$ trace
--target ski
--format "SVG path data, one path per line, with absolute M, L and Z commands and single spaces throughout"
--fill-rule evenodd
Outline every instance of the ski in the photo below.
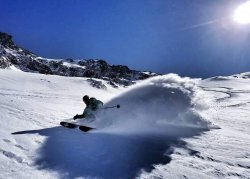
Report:
M 76 124 L 62 121 L 61 123 L 60 121 L 60 125 L 64 127 L 72 129 L 79 128 L 81 131 L 86 132 L 90 131 L 91 130 L 96 129 L 88 126 L 82 125 L 80 125 Z

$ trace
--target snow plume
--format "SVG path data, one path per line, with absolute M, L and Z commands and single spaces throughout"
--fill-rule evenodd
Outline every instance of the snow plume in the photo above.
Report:
M 169 74 L 167 75 L 154 77 L 144 81 L 130 88 L 125 92 L 108 102 L 105 106 L 111 106 L 117 104 L 121 105 L 121 109 L 112 109 L 102 110 L 99 114 L 95 125 L 105 128 L 101 131 L 124 133 L 132 133 L 136 132 L 141 133 L 165 133 L 172 135 L 179 134 L 180 130 L 184 133 L 195 128 L 198 129 L 208 129 L 209 122 L 202 118 L 195 106 L 204 107 L 204 106 L 199 99 L 198 94 L 202 91 L 199 91 L 196 85 L 199 79 L 182 78 L 175 74 Z

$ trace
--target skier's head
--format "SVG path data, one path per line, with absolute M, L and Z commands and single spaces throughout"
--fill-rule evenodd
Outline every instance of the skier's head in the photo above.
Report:
M 83 102 L 86 104 L 90 103 L 89 102 L 89 97 L 90 96 L 87 95 L 83 96 Z

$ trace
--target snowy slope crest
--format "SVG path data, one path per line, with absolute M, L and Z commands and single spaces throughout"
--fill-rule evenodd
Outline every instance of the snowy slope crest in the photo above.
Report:
M 118 104 L 122 105 L 120 109 L 114 109 L 104 110 L 99 113 L 99 119 L 96 125 L 101 127 L 105 126 L 105 131 L 131 133 L 137 132 L 142 133 L 166 133 L 170 135 L 180 134 L 180 131 L 188 132 L 184 130 L 192 130 L 193 128 L 208 129 L 213 125 L 210 122 L 202 117 L 202 111 L 207 108 L 205 104 L 201 99 L 201 92 L 197 87 L 197 83 L 199 79 L 182 78 L 175 74 L 169 74 L 167 75 L 154 77 L 137 84 L 130 88 L 120 95 L 108 102 L 106 106 Z M 200 106 L 197 109 L 196 106 Z

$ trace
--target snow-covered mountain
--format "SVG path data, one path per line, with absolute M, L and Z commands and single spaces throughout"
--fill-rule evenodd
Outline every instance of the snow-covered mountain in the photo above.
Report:
M 114 88 L 104 80 L 100 80 L 108 88 L 104 89 L 98 89 L 90 85 L 87 78 L 57 76 L 3 69 L 0 69 L 0 114 L 1 118 L 0 133 L 0 178 L 8 179 L 17 178 L 23 179 L 30 178 L 40 178 L 44 179 L 59 178 L 69 179 L 74 178 L 144 178 L 250 178 L 250 119 L 250 80 L 242 77 L 233 77 L 213 78 L 202 80 L 198 79 L 184 78 L 171 74 L 149 78 L 127 88 Z M 98 98 L 105 103 L 105 107 L 120 104 L 122 108 L 116 109 L 104 109 L 99 112 L 95 121 L 87 124 L 98 129 L 85 133 L 75 129 L 66 129 L 59 125 L 60 121 L 68 121 L 80 123 L 85 123 L 84 120 L 73 121 L 72 116 L 81 113 L 84 107 L 81 99 L 84 94 Z
M 108 81 L 114 88 L 120 85 L 124 86 L 128 86 L 135 83 L 135 81 L 140 80 L 146 79 L 153 76 L 158 75 L 155 73 L 138 71 L 129 69 L 127 66 L 119 65 L 109 65 L 106 61 L 97 59 L 82 59 L 78 60 L 68 59 L 48 59 L 40 57 L 23 48 L 17 46 L 12 40 L 12 36 L 2 32 L 0 32 L 0 68 L 16 68 L 26 72 L 35 72 L 45 74 L 52 74 L 64 76 L 79 77 L 84 77 L 102 79 Z
M 219 80 L 217 81 L 221 80 L 225 80 L 236 79 L 234 78 L 238 79 L 236 78 L 243 79 L 250 79 L 250 72 L 246 72 L 244 73 L 236 74 L 229 76 L 218 76 L 210 78 L 212 80 Z

